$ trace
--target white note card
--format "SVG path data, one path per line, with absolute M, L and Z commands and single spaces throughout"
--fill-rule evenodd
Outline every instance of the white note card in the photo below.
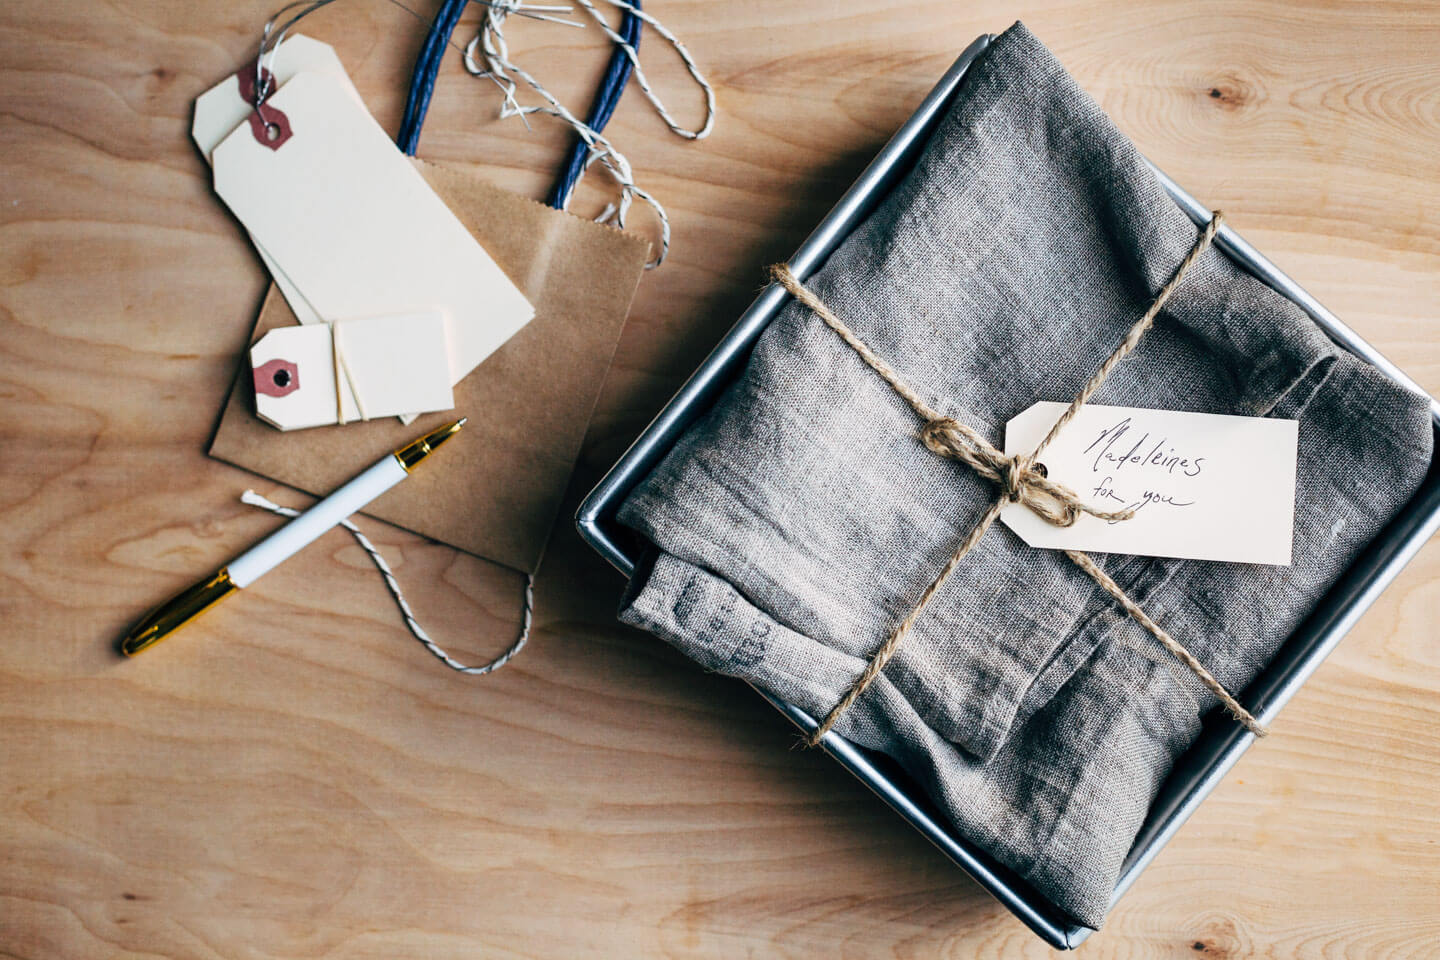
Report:
M 1104 511 L 1137 510 L 1129 520 L 1107 521 L 1085 514 L 1071 528 L 1050 525 L 1022 504 L 1010 504 L 999 518 L 1028 544 L 1037 547 L 1205 560 L 1287 565 L 1291 562 L 1298 439 L 1298 421 L 1094 405 L 1085 405 L 1039 457 L 1049 478 L 1074 490 L 1084 503 Z M 1008 456 L 1033 450 L 1068 405 L 1039 401 L 1006 424 L 1005 451 Z
M 533 318 L 533 308 L 356 99 L 347 83 L 330 71 L 301 71 L 270 96 L 265 105 L 284 113 L 292 134 L 277 149 L 258 141 L 247 122 L 234 129 L 212 152 L 216 191 L 322 319 L 332 321 L 382 314 L 412 313 L 439 305 L 449 311 L 450 382 L 457 382 Z

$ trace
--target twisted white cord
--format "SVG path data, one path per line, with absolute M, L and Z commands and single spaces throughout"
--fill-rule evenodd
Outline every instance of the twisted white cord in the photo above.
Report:
M 504 94 L 499 117 L 519 116 L 528 125 L 527 116 L 534 114 L 553 116 L 566 123 L 589 148 L 585 169 L 598 162 L 618 185 L 621 196 L 595 219 L 604 223 L 612 218 L 621 229 L 636 197 L 649 205 L 657 218 L 660 236 L 659 253 L 646 267 L 653 268 L 663 262 L 669 251 L 671 236 L 670 220 L 663 206 L 647 191 L 637 185 L 629 160 L 605 137 L 569 111 L 535 77 L 511 60 L 502 25 L 510 13 L 525 15 L 527 10 L 545 9 L 514 0 L 489 0 L 479 32 L 466 47 L 463 60 L 467 71 L 476 77 L 492 79 Z M 713 129 L 716 112 L 714 91 L 681 41 L 655 18 L 624 0 L 604 0 L 613 6 L 634 14 L 672 45 L 705 95 L 706 117 L 700 128 L 691 130 L 677 123 L 650 85 L 639 63 L 638 51 L 606 23 L 590 0 L 574 0 L 592 17 L 609 39 L 623 49 L 633 65 L 634 77 L 648 100 L 671 131 L 687 139 L 698 140 L 707 137 Z M 545 105 L 523 105 L 516 99 L 517 77 L 543 99 Z M 561 209 L 568 208 L 574 186 L 561 200 Z M 476 59 L 477 48 L 483 53 L 483 65 Z
M 713 89 L 701 72 L 685 45 L 655 17 L 625 0 L 605 0 L 611 5 L 636 17 L 648 25 L 674 48 L 705 97 L 706 113 L 704 122 L 698 130 L 691 130 L 684 127 L 674 120 L 659 97 L 653 91 L 641 66 L 637 50 L 609 26 L 590 0 L 574 0 L 589 14 L 612 42 L 623 50 L 632 64 L 634 79 L 655 110 L 672 132 L 686 139 L 697 140 L 707 138 L 712 131 L 716 113 L 716 103 Z
M 474 676 L 481 676 L 499 669 L 520 652 L 528 642 L 533 619 L 533 598 L 534 574 L 527 575 L 520 630 L 517 638 L 507 650 L 486 664 L 475 666 L 468 666 L 456 660 L 432 640 L 416 619 L 392 571 L 378 549 L 350 519 L 343 519 L 339 524 L 351 533 L 379 570 L 410 631 L 433 655 L 455 671 Z M 276 504 L 248 488 L 241 496 L 241 502 L 290 518 L 298 516 L 300 511 Z

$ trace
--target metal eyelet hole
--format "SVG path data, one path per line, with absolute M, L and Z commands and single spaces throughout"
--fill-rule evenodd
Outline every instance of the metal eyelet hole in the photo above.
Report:
M 265 133 L 267 140 L 273 142 L 279 139 L 281 132 L 279 125 L 273 122 L 267 122 L 265 126 Z
M 284 369 L 276 370 L 272 378 L 275 385 L 281 388 L 288 386 L 291 380 L 291 375 L 289 371 Z

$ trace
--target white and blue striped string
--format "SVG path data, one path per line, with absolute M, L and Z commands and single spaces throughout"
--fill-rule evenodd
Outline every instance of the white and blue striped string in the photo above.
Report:
M 534 595 L 534 575 L 527 573 L 521 623 L 518 635 L 509 648 L 488 663 L 472 666 L 457 661 L 431 638 L 417 620 L 392 570 L 378 549 L 349 518 L 339 523 L 350 533 L 376 566 L 399 609 L 411 634 L 433 655 L 454 671 L 473 676 L 482 676 L 500 668 L 521 652 L 528 641 L 533 621 Z M 248 488 L 240 498 L 242 502 L 288 518 L 298 517 L 301 511 L 279 505 Z
M 620 197 L 596 218 L 601 222 L 612 220 L 623 229 L 632 203 L 637 197 L 653 209 L 659 225 L 660 240 L 659 251 L 648 267 L 658 266 L 668 254 L 671 238 L 669 217 L 657 198 L 638 185 L 628 159 L 605 136 L 574 115 L 531 74 L 512 60 L 502 26 L 511 13 L 566 10 L 559 7 L 538 7 L 515 0 L 485 0 L 486 11 L 478 33 L 465 48 L 464 65 L 473 76 L 490 79 L 502 90 L 501 118 L 519 116 L 526 124 L 530 115 L 554 116 L 567 124 L 590 149 L 584 167 L 599 163 L 619 187 Z M 591 0 L 573 0 L 596 22 L 611 42 L 624 52 L 632 64 L 634 79 L 653 108 L 673 133 L 689 140 L 704 139 L 713 129 L 717 109 L 714 90 L 681 40 L 650 13 L 625 0 L 602 0 L 642 21 L 672 46 L 705 97 L 705 119 L 695 130 L 683 126 L 673 117 L 644 74 L 636 48 L 610 27 Z M 538 95 L 545 104 L 522 105 L 517 97 L 517 78 Z M 560 200 L 561 209 L 567 208 L 574 184 Z

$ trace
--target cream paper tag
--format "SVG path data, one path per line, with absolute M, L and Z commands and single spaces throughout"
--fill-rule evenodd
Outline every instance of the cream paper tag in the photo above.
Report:
M 1109 512 L 1134 507 L 1135 515 L 1124 521 L 1106 521 L 1084 514 L 1070 528 L 1050 525 L 1022 504 L 1009 504 L 999 518 L 1028 544 L 1035 547 L 1193 559 L 1287 565 L 1291 562 L 1298 435 L 1298 421 L 1094 405 L 1085 405 L 1038 458 L 1049 478 L 1074 490 L 1085 504 Z M 1040 401 L 1006 423 L 1005 454 L 1010 455 L 1032 451 L 1069 405 Z
M 449 311 L 449 366 L 451 383 L 457 382 L 532 319 L 534 309 L 439 198 L 358 101 L 347 82 L 326 71 L 300 71 L 268 98 L 265 106 L 281 112 L 289 125 L 285 140 L 277 147 L 259 141 L 248 122 L 233 130 L 212 152 L 216 191 L 322 319 L 411 313 L 438 305 Z
M 238 71 L 196 99 L 192 127 L 192 138 L 208 162 L 215 147 L 227 136 L 245 123 L 253 106 L 242 94 Z M 275 87 L 280 87 L 302 70 L 329 73 L 342 82 L 358 104 L 364 104 L 331 46 L 303 35 L 294 35 L 286 38 L 276 49 L 273 57 L 268 57 Z M 265 248 L 252 237 L 257 252 L 301 323 L 318 323 L 323 321 L 301 292 L 276 264 Z
M 310 428 L 345 421 L 449 409 L 454 405 L 447 360 L 445 315 L 434 311 L 422 314 L 376 317 L 325 324 L 294 325 L 274 328 L 253 345 L 250 353 L 258 417 L 283 430 Z

